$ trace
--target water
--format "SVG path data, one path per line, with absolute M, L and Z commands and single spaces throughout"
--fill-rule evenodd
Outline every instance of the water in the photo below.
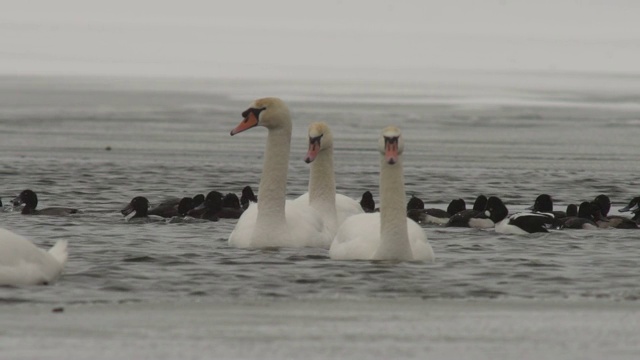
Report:
M 0 214 L 1 224 L 47 248 L 60 239 L 70 240 L 70 257 L 64 274 L 54 286 L 0 287 L 1 311 L 34 306 L 61 306 L 159 302 L 178 305 L 197 302 L 284 301 L 300 306 L 306 301 L 432 301 L 464 300 L 473 302 L 530 301 L 536 304 L 593 301 L 610 308 L 612 301 L 636 304 L 640 294 L 637 230 L 556 231 L 528 236 L 499 235 L 491 231 L 424 226 L 437 258 L 434 264 L 355 261 L 333 262 L 323 249 L 248 250 L 231 248 L 226 242 L 236 220 L 213 222 L 190 220 L 125 222 L 119 211 L 133 196 L 144 195 L 154 204 L 168 197 L 191 196 L 213 190 L 238 193 L 246 185 L 258 188 L 266 133 L 262 127 L 231 137 L 228 132 L 241 120 L 240 113 L 258 96 L 279 96 L 289 103 L 295 121 L 287 192 L 291 198 L 306 192 L 309 166 L 302 161 L 306 151 L 306 129 L 309 121 L 322 120 L 331 125 L 335 140 L 335 167 L 338 192 L 358 199 L 366 189 L 377 195 L 379 163 L 376 148 L 380 129 L 394 123 L 404 131 L 406 191 L 424 199 L 428 206 L 444 207 L 453 198 L 463 197 L 469 205 L 478 194 L 501 196 L 512 212 L 531 205 L 538 194 L 551 193 L 558 209 L 605 193 L 613 200 L 613 213 L 638 193 L 637 158 L 637 129 L 640 119 L 640 78 L 573 75 L 468 74 L 454 79 L 443 78 L 421 84 L 204 80 L 9 77 L 0 78 L 0 172 L 3 182 L 0 195 L 6 204 L 23 189 L 30 188 L 39 193 L 39 207 L 68 206 L 82 209 L 82 214 L 66 217 L 23 216 L 11 210 Z M 169 307 L 160 310 L 177 316 L 182 313 Z
M 639 264 L 636 255 L 638 232 L 629 230 L 556 231 L 549 234 L 525 236 L 498 235 L 491 231 L 424 227 L 438 258 L 435 264 L 331 261 L 323 249 L 242 250 L 228 247 L 226 241 L 236 221 L 205 222 L 196 220 L 127 224 L 118 212 L 133 196 L 145 195 L 153 204 L 169 196 L 189 196 L 214 190 L 239 193 L 246 184 L 258 188 L 266 130 L 258 128 L 231 138 L 228 133 L 240 119 L 240 114 L 257 95 L 277 95 L 287 100 L 295 117 L 288 191 L 291 198 L 307 191 L 308 165 L 304 163 L 306 126 L 314 119 L 329 122 L 335 135 L 338 191 L 356 199 L 367 189 L 377 196 L 378 170 L 377 137 L 381 128 L 392 123 L 404 129 L 406 190 L 436 207 L 460 196 L 471 203 L 477 194 L 499 195 L 513 211 L 531 205 L 538 193 L 552 193 L 558 208 L 608 193 L 617 208 L 638 194 L 636 129 L 640 119 L 640 79 L 619 79 L 621 90 L 601 92 L 582 85 L 589 79 L 567 77 L 563 90 L 527 88 L 525 83 L 506 84 L 481 78 L 476 84 L 351 84 L 208 81 L 36 78 L 3 78 L 0 87 L 0 141 L 3 187 L 1 194 L 6 203 L 25 187 L 39 193 L 39 207 L 68 206 L 80 208 L 83 214 L 64 218 L 23 216 L 16 212 L 2 213 L 2 225 L 28 237 L 44 248 L 63 238 L 70 241 L 70 259 L 64 275 L 55 286 L 0 289 L 2 301 L 58 303 L 140 301 L 164 298 L 405 298 L 603 298 L 635 301 L 640 295 L 640 278 L 632 275 Z

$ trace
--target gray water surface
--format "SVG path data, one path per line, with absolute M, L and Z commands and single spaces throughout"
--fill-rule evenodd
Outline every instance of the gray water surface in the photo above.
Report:
M 638 193 L 637 143 L 640 114 L 640 78 L 589 76 L 526 76 L 486 75 L 470 79 L 419 84 L 299 82 L 262 81 L 5 77 L 0 80 L 0 195 L 7 211 L 0 215 L 1 224 L 46 248 L 63 238 L 70 241 L 70 257 L 64 274 L 54 286 L 0 288 L 0 303 L 80 304 L 211 299 L 363 299 L 386 298 L 445 299 L 608 299 L 632 302 L 640 297 L 638 248 L 640 232 L 632 230 L 561 231 L 527 236 L 501 235 L 488 231 L 424 226 L 437 258 L 435 263 L 338 262 L 330 260 L 325 249 L 243 250 L 229 247 L 226 242 L 236 220 L 213 222 L 175 219 L 171 221 L 126 222 L 118 211 L 135 196 L 144 195 L 154 204 L 168 197 L 191 196 L 213 190 L 238 193 L 246 184 L 258 189 L 267 130 L 259 127 L 233 137 L 228 133 L 241 119 L 240 114 L 258 96 L 279 96 L 288 102 L 295 120 L 287 191 L 291 198 L 306 192 L 309 166 L 302 161 L 306 151 L 306 130 L 310 121 L 325 120 L 333 130 L 335 141 L 335 167 L 338 192 L 357 199 L 368 189 L 378 200 L 378 134 L 385 125 L 397 124 L 405 137 L 405 166 L 406 192 L 423 198 L 428 206 L 443 207 L 453 198 L 463 197 L 470 206 L 478 194 L 501 196 L 512 212 L 531 205 L 538 194 L 550 193 L 559 209 L 606 193 L 612 199 L 614 212 Z M 24 216 L 5 205 L 26 187 L 38 192 L 39 207 L 66 206 L 80 208 L 83 213 L 67 217 Z

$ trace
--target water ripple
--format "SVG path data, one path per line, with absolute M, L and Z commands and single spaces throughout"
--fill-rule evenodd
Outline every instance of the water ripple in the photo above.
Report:
M 5 201 L 27 187 L 39 192 L 39 207 L 64 206 L 80 208 L 83 213 L 65 218 L 24 216 L 8 207 L 0 215 L 2 226 L 23 234 L 45 249 L 60 239 L 69 239 L 70 258 L 60 282 L 46 287 L 0 287 L 0 304 L 35 303 L 62 304 L 148 301 L 157 298 L 204 297 L 218 299 L 295 298 L 390 298 L 409 297 L 431 299 L 514 298 L 586 298 L 637 301 L 640 293 L 637 231 L 630 230 L 554 231 L 548 234 L 527 236 L 500 235 L 490 231 L 424 226 L 438 260 L 432 264 L 330 260 L 325 249 L 283 249 L 251 250 L 230 248 L 226 241 L 236 221 L 167 220 L 125 222 L 119 212 L 134 196 L 145 195 L 153 205 L 169 197 L 191 196 L 213 190 L 239 193 L 245 185 L 258 186 L 262 163 L 265 133 L 259 130 L 231 138 L 228 133 L 250 100 L 236 94 L 174 93 L 131 91 L 126 95 L 84 91 L 88 102 L 84 105 L 46 104 L 48 112 L 37 106 L 17 108 L 7 99 L 0 112 L 0 153 L 3 188 L 0 192 Z M 460 104 L 457 97 L 414 94 L 407 105 L 389 101 L 373 106 L 363 94 L 346 95 L 333 101 L 307 90 L 290 101 L 296 115 L 287 191 L 290 198 L 306 192 L 309 168 L 302 160 L 308 119 L 321 119 L 332 125 L 336 144 L 335 167 L 338 192 L 357 199 L 369 189 L 378 203 L 379 162 L 375 139 L 380 128 L 392 121 L 404 129 L 406 192 L 423 198 L 429 207 L 444 208 L 451 199 L 462 198 L 470 205 L 478 194 L 499 195 L 513 212 L 530 205 L 540 193 L 552 193 L 558 208 L 590 199 L 601 193 L 609 194 L 617 209 L 638 192 L 636 135 L 628 128 L 600 125 L 612 118 L 619 122 L 640 118 L 636 110 L 583 104 L 578 92 L 563 106 L 528 101 L 509 104 Z M 548 99 L 549 93 L 525 93 L 528 99 Z M 57 92 L 77 93 L 74 89 L 55 88 Z

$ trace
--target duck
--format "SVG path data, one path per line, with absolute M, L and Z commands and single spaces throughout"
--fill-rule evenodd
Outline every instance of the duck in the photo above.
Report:
M 491 196 L 487 201 L 486 209 L 484 215 L 491 219 L 495 224 L 494 228 L 497 233 L 521 235 L 535 233 L 548 232 L 547 227 L 553 224 L 555 218 L 552 213 L 532 212 L 527 212 L 517 213 L 509 216 L 507 207 L 499 197 Z
M 245 210 L 248 208 L 250 203 L 257 203 L 257 197 L 253 191 L 251 187 L 251 186 L 248 185 L 243 188 L 241 195 L 240 201 L 242 209 Z
M 147 198 L 143 196 L 136 196 L 120 211 L 127 221 L 136 218 L 144 218 L 148 217 L 149 202 Z
M 237 219 L 241 216 L 244 211 L 241 206 L 240 200 L 235 193 L 227 193 L 222 199 L 222 208 L 217 214 L 218 218 Z
M 320 214 L 325 225 L 332 237 L 336 234 L 338 228 L 348 217 L 365 212 L 357 201 L 342 194 L 336 193 L 336 185 L 333 161 L 333 137 L 329 125 L 323 122 L 312 122 L 309 126 L 308 131 L 309 147 L 304 160 L 307 164 L 311 164 L 309 178 L 308 191 L 295 200 L 312 207 Z
M 270 97 L 256 100 L 242 114 L 243 120 L 229 133 L 233 136 L 258 126 L 265 127 L 268 131 L 266 148 L 263 158 L 263 168 L 259 188 L 259 202 L 251 203 L 238 220 L 228 239 L 229 246 L 242 248 L 305 247 L 329 248 L 333 238 L 324 223 L 321 215 L 308 204 L 286 200 L 286 190 L 292 128 L 292 122 L 288 106 L 280 98 Z
M 634 197 L 633 199 L 629 201 L 628 205 L 618 210 L 620 212 L 624 212 L 631 211 L 634 215 L 631 219 L 640 225 L 640 197 Z
M 562 211 L 553 211 L 553 200 L 551 196 L 547 194 L 541 194 L 535 199 L 534 204 L 530 207 L 525 209 L 535 212 L 548 213 L 552 213 L 556 219 L 563 218 L 567 216 L 566 212 Z
M 446 224 L 449 221 L 450 217 L 461 211 L 466 210 L 466 202 L 462 199 L 454 199 L 449 204 L 446 211 L 441 209 L 435 208 L 424 209 L 424 204 L 420 198 L 412 197 L 407 205 L 407 216 L 418 223 L 422 223 L 442 225 Z
M 65 216 L 78 213 L 80 211 L 74 208 L 58 207 L 52 207 L 41 209 L 36 209 L 38 203 L 38 199 L 36 193 L 30 189 L 26 189 L 21 192 L 17 197 L 12 200 L 13 206 L 18 206 L 24 204 L 21 213 L 25 215 L 42 215 L 61 216 Z
M 220 214 L 223 209 L 223 196 L 221 192 L 215 191 L 210 191 L 205 198 L 204 202 L 199 206 L 189 211 L 187 215 L 194 218 L 202 219 L 212 221 L 218 221 L 220 218 Z
M 575 204 L 568 204 L 566 210 L 565 215 L 566 213 L 566 217 L 577 216 L 578 216 L 578 206 Z
M 181 217 L 185 217 L 188 213 L 191 210 L 195 207 L 193 198 L 189 197 L 183 197 L 178 204 L 177 209 L 177 213 L 175 216 Z
M 566 216 L 558 218 L 556 218 L 553 225 L 551 226 L 555 229 L 563 229 L 564 225 L 565 219 L 573 217 L 578 217 L 578 207 L 577 205 L 572 203 L 573 204 L 568 204 L 565 212 Z
M 366 213 L 371 213 L 377 211 L 375 204 L 372 193 L 368 190 L 363 193 L 363 194 L 361 198 L 360 203 L 362 210 Z
M 628 205 L 618 210 L 620 212 L 627 212 L 629 211 L 634 212 L 640 209 L 640 197 L 634 197 L 633 199 L 629 201 Z
M 10 286 L 33 285 L 46 285 L 55 282 L 61 274 L 67 261 L 68 255 L 68 240 L 58 240 L 53 247 L 46 251 L 38 247 L 26 238 L 7 229 L 0 228 L 0 285 Z
M 570 216 L 560 219 L 559 218 L 560 228 L 565 229 L 580 229 L 591 230 L 600 228 L 594 221 L 593 212 L 594 207 L 590 202 L 584 201 L 578 207 L 578 216 Z
M 165 200 L 156 206 L 148 210 L 148 215 L 154 215 L 159 216 L 165 218 L 169 218 L 177 216 L 180 216 L 178 209 L 180 202 L 183 201 L 181 198 L 171 198 L 166 200 Z
M 479 195 L 474 202 L 473 208 L 460 211 L 450 217 L 444 226 L 451 227 L 469 227 L 480 228 L 493 227 L 492 223 L 475 220 L 472 221 L 477 215 L 483 213 L 485 209 L 487 202 L 487 197 L 484 195 Z
M 596 196 L 592 202 L 595 206 L 599 214 L 595 214 L 598 219 L 599 217 L 599 221 L 596 221 L 599 227 L 608 228 L 610 227 L 614 228 L 625 229 L 638 229 L 638 224 L 633 220 L 629 218 L 622 216 L 612 215 L 608 215 L 611 206 L 611 202 L 609 197 L 605 194 L 601 194 Z M 602 218 L 600 221 L 600 217 Z
M 435 255 L 424 231 L 418 224 L 406 216 L 405 203 L 406 198 L 403 171 L 403 163 L 404 141 L 400 129 L 395 126 L 388 126 L 382 130 L 379 139 L 378 149 L 380 153 L 380 180 L 379 184 L 380 202 L 380 212 L 357 214 L 346 219 L 339 229 L 331 245 L 329 252 L 330 257 L 335 260 L 379 260 L 402 261 L 434 261 Z

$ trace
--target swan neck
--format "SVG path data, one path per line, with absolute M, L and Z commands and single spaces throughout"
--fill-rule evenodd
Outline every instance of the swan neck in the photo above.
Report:
M 406 197 L 404 185 L 404 181 L 402 161 L 401 155 L 395 164 L 391 165 L 386 162 L 383 155 L 381 162 L 380 185 L 380 214 L 381 220 L 380 224 L 381 240 L 380 247 L 377 252 L 376 257 L 380 259 L 408 259 L 412 258 L 412 253 L 408 237 L 408 231 L 405 205 Z
M 335 178 L 333 166 L 333 153 L 330 148 L 319 153 L 316 158 L 311 164 L 310 170 L 309 189 L 309 205 L 321 213 L 327 222 L 327 227 L 332 228 L 337 228 L 336 199 L 336 191 Z
M 266 148 L 264 155 L 264 160 L 263 171 L 259 187 L 259 193 L 257 226 L 258 230 L 262 225 L 272 227 L 279 224 L 283 226 L 286 224 L 285 219 L 285 207 L 286 185 L 290 152 L 291 132 L 291 126 L 273 129 L 269 129 Z

